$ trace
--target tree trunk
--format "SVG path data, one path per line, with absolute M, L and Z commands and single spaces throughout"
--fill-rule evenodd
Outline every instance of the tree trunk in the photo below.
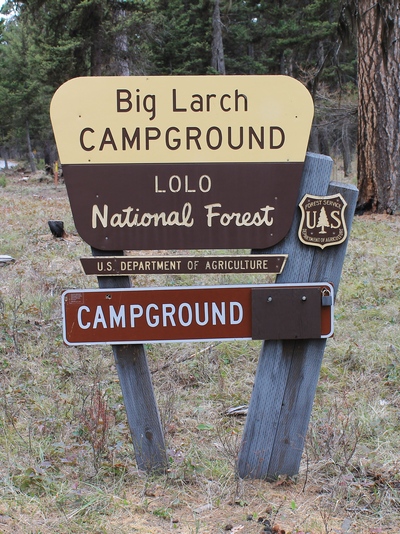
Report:
M 29 127 L 29 123 L 27 121 L 26 126 L 27 143 L 28 153 L 28 158 L 30 166 L 32 172 L 35 173 L 37 169 L 36 166 L 34 155 L 32 151 L 32 150 Z
M 341 143 L 343 160 L 344 174 L 347 178 L 351 173 L 351 140 L 349 134 L 349 125 L 346 119 L 342 126 L 342 134 Z
M 91 49 L 91 67 L 90 72 L 91 76 L 101 76 L 102 72 L 102 54 L 100 41 L 101 41 L 100 35 L 94 44 L 92 44 Z
M 92 11 L 91 16 L 93 22 L 91 32 L 90 61 L 91 62 L 90 69 L 90 76 L 101 76 L 103 68 L 103 20 L 104 16 L 103 11 L 103 7 L 101 2 L 90 2 L 92 5 Z
M 130 70 L 128 58 L 129 51 L 128 48 L 128 38 L 127 34 L 125 30 L 121 30 L 117 35 L 115 40 L 116 58 L 116 65 L 117 75 L 122 76 L 130 76 Z M 126 14 L 124 9 L 118 10 L 116 18 L 120 21 L 124 21 Z
M 224 74 L 226 73 L 225 69 L 224 54 L 222 34 L 222 24 L 220 14 L 220 4 L 219 0 L 215 0 L 215 4 L 212 21 L 213 30 L 212 49 L 212 54 L 211 67 L 215 69 L 219 74 Z
M 8 168 L 8 157 L 6 149 L 4 149 L 3 153 L 2 151 L 2 156 L 4 163 L 4 169 L 7 170 L 8 170 L 9 166 Z
M 400 0 L 358 0 L 358 74 L 359 78 L 358 129 L 358 180 L 359 196 L 357 210 L 393 213 L 399 210 L 400 184 L 400 126 L 399 122 L 400 82 Z

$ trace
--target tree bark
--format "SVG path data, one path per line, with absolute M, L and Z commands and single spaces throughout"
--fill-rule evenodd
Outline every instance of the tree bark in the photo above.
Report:
M 359 84 L 358 121 L 358 180 L 359 196 L 357 209 L 361 212 L 366 211 L 394 213 L 400 209 L 400 126 L 399 122 L 400 84 L 400 0 L 358 0 L 358 68 Z
M 8 170 L 9 166 L 8 168 L 8 157 L 7 152 L 5 149 L 2 153 L 2 157 L 4 162 L 4 167 L 2 167 L 6 170 Z
M 225 68 L 224 55 L 223 41 L 222 36 L 222 24 L 220 14 L 220 4 L 219 0 L 215 0 L 215 4 L 212 21 L 213 30 L 212 51 L 212 55 L 211 66 L 220 74 L 225 74 L 226 72 Z
M 121 30 L 117 35 L 115 40 L 116 58 L 117 75 L 122 76 L 130 76 L 130 70 L 128 58 L 129 51 L 127 34 L 125 30 Z M 117 11 L 116 19 L 122 22 L 126 16 L 125 10 L 121 9 Z
M 31 139 L 30 137 L 29 124 L 27 120 L 26 127 L 27 146 L 28 150 L 28 158 L 31 170 L 31 172 L 35 173 L 37 169 L 36 166 L 35 159 L 32 150 Z
M 343 160 L 344 174 L 347 178 L 351 173 L 351 157 L 352 153 L 351 146 L 351 141 L 349 133 L 349 125 L 346 119 L 342 126 L 342 133 L 341 144 Z
M 101 39 L 100 32 L 98 32 L 98 35 L 95 41 L 91 46 L 91 67 L 90 72 L 91 76 L 101 76 L 102 72 L 102 58 L 101 43 Z

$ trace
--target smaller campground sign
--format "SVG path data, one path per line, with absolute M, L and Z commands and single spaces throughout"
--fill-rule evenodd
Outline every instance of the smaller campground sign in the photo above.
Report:
M 323 306 L 322 296 L 327 292 L 333 298 L 333 287 L 328 283 L 319 284 L 263 285 L 120 289 L 106 290 L 68 290 L 63 295 L 64 341 L 69 345 L 92 344 L 119 344 L 176 341 L 197 341 L 219 339 L 297 339 L 330 337 L 333 333 L 333 305 Z
M 289 230 L 294 215 L 313 115 L 313 104 L 310 94 L 300 82 L 286 76 L 170 76 L 166 77 L 97 77 L 72 79 L 58 89 L 51 103 L 51 116 L 66 185 L 77 230 L 84 240 L 95 248 L 103 250 L 148 250 L 245 248 L 262 249 L 270 247 L 282 240 Z

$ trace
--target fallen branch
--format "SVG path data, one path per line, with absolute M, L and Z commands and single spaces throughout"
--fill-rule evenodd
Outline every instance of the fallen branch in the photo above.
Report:
M 165 369 L 169 367 L 173 364 L 176 364 L 184 362 L 189 360 L 193 358 L 197 355 L 201 354 L 208 351 L 217 346 L 222 342 L 220 341 L 208 346 L 201 350 L 189 355 L 182 356 L 177 358 L 173 361 L 169 361 L 164 364 L 160 367 L 151 371 L 151 374 L 154 374 Z

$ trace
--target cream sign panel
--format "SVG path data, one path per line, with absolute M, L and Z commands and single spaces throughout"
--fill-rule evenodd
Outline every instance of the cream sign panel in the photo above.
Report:
M 97 77 L 72 79 L 58 89 L 51 104 L 51 113 L 59 154 L 63 164 L 80 163 L 112 163 L 225 162 L 268 162 L 303 162 L 313 113 L 312 98 L 304 86 L 293 78 L 282 76 L 228 76 L 172 77 Z

